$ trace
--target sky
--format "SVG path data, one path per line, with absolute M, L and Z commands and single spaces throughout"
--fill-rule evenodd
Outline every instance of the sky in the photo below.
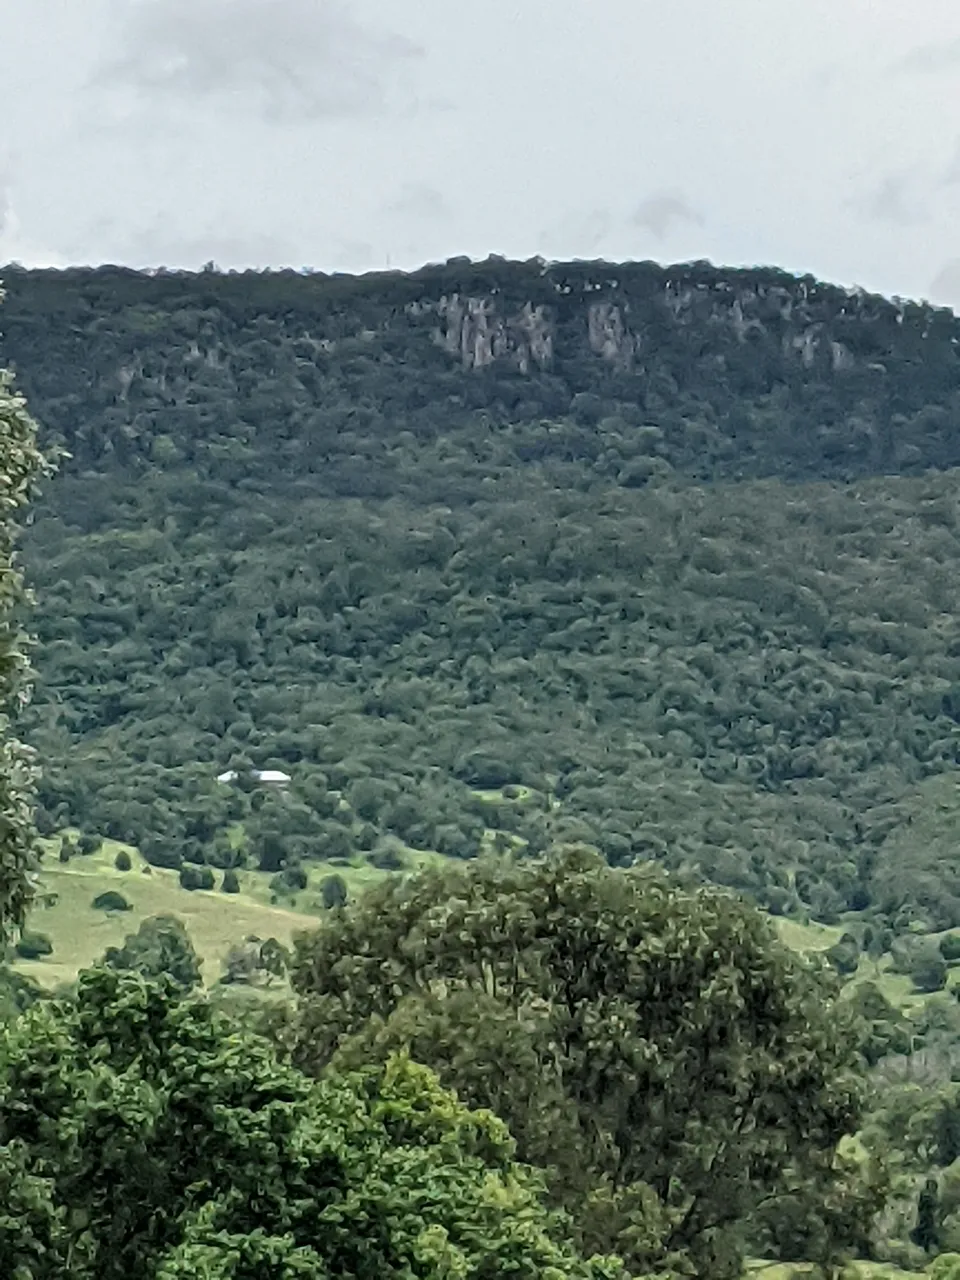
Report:
M 960 307 L 960 5 L 954 0 L 503 0 L 71 0 L 0 0 L 4 61 L 0 84 L 0 263 L 53 266 L 112 262 L 138 267 L 305 267 L 352 272 L 416 266 L 454 256 L 637 259 L 773 265 L 872 290 Z

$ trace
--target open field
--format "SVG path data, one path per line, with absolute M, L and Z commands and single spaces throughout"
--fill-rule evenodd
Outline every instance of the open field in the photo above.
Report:
M 308 929 L 323 909 L 319 901 L 319 884 L 327 875 L 340 874 L 352 895 L 386 874 L 366 864 L 344 866 L 316 862 L 309 865 L 310 884 L 293 900 L 271 904 L 270 875 L 252 871 L 238 870 L 241 892 L 225 895 L 219 888 L 223 873 L 218 871 L 215 891 L 187 891 L 179 886 L 177 871 L 150 867 L 134 848 L 107 840 L 101 850 L 89 856 L 74 856 L 66 865 L 58 862 L 51 846 L 40 879 L 40 897 L 29 918 L 28 928 L 50 936 L 54 950 L 49 958 L 18 962 L 16 968 L 48 986 L 72 982 L 80 970 L 91 965 L 111 946 L 117 946 L 149 916 L 166 913 L 181 917 L 203 962 L 206 985 L 216 982 L 230 947 L 248 935 L 272 936 L 288 946 L 296 932 Z M 122 892 L 132 908 L 124 913 L 95 910 L 91 904 L 98 895 L 109 890 Z M 117 871 L 113 861 L 122 847 L 130 854 L 131 871 Z

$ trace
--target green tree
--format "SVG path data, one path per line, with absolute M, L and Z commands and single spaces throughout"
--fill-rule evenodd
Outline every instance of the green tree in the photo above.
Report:
M 270 1042 L 240 1029 L 201 998 L 186 996 L 169 980 L 151 981 L 102 969 L 81 974 L 76 999 L 44 1002 L 0 1034 L 0 1251 L 6 1275 L 46 1280 L 324 1280 L 345 1275 L 365 1280 L 404 1276 L 443 1280 L 620 1280 L 624 1269 L 613 1259 L 580 1260 L 563 1241 L 563 1220 L 542 1207 L 538 1179 L 514 1161 L 513 1144 L 503 1124 L 490 1114 L 470 1111 L 441 1087 L 432 1072 L 402 1057 L 353 1075 L 315 1083 L 279 1060 Z
M 321 899 L 325 909 L 332 909 L 342 907 L 348 899 L 348 889 L 343 877 L 335 873 L 324 878 L 320 883 Z
M 15 392 L 11 373 L 0 369 L 0 819 L 0 943 L 11 927 L 22 927 L 26 909 L 32 893 L 30 875 L 38 860 L 33 814 L 35 767 L 32 752 L 17 738 L 15 726 L 29 695 L 29 668 L 21 619 L 28 599 L 15 556 L 18 534 L 17 515 L 33 495 L 35 484 L 50 468 L 37 447 L 36 428 L 22 397 Z
M 198 957 L 188 933 L 181 920 L 171 915 L 158 915 L 144 919 L 136 932 L 127 935 L 121 948 L 108 947 L 103 960 L 107 967 L 120 970 L 132 970 L 148 977 L 168 976 L 182 989 L 189 990 L 200 984 L 202 962 Z
M 92 908 L 112 912 L 123 912 L 131 910 L 132 906 L 123 894 L 114 890 L 109 890 L 97 895 L 92 902 Z
M 51 940 L 45 933 L 31 930 L 22 933 L 16 944 L 16 951 L 19 956 L 26 959 L 37 959 L 53 954 L 53 945 Z
M 765 918 L 719 891 L 681 889 L 656 869 L 610 870 L 594 851 L 568 847 L 543 862 L 482 860 L 389 879 L 299 939 L 291 976 L 302 1001 L 296 1060 L 314 1073 L 383 1057 L 403 1046 L 472 1105 L 488 1106 L 509 1123 L 522 1159 L 549 1170 L 552 1191 L 579 1219 L 582 1240 L 592 1249 L 617 1248 L 639 1270 L 678 1256 L 713 1276 L 736 1274 L 746 1219 L 758 1201 L 798 1178 L 830 1180 L 838 1139 L 855 1130 L 861 1104 L 855 1040 L 830 989 L 779 943 Z

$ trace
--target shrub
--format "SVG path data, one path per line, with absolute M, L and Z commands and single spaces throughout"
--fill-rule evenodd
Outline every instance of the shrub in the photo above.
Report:
M 308 875 L 306 871 L 300 864 L 286 867 L 281 874 L 283 879 L 292 891 L 296 892 L 307 888 L 308 884 Z
M 931 993 L 942 990 L 946 984 L 948 972 L 946 961 L 940 956 L 920 955 L 911 971 L 910 976 L 915 987 L 922 993 Z
M 320 886 L 322 903 L 325 909 L 332 909 L 344 906 L 347 902 L 348 894 L 346 883 L 340 875 L 335 874 L 325 877 Z
M 178 869 L 182 866 L 183 860 L 180 848 L 177 844 L 165 839 L 151 837 L 142 843 L 140 847 L 144 857 L 151 866 L 169 869 Z
M 181 866 L 179 874 L 179 882 L 181 887 L 189 891 L 202 890 L 212 890 L 215 886 L 215 877 L 213 872 L 209 867 L 186 863 Z
M 120 850 L 116 855 L 114 862 L 115 868 L 123 873 L 131 870 L 132 862 L 130 855 L 126 850 Z
M 131 909 L 131 905 L 121 893 L 111 890 L 100 894 L 93 899 L 92 905 L 94 909 L 109 911 L 127 911 Z
M 960 933 L 951 933 L 941 938 L 939 945 L 939 949 L 944 959 L 948 964 L 960 961 Z
M 109 947 L 105 953 L 104 962 L 108 967 L 136 971 L 148 976 L 169 975 L 182 990 L 190 990 L 201 982 L 201 962 L 181 920 L 168 914 L 147 918 L 140 925 L 136 933 L 127 935 L 122 947 Z
M 830 962 L 840 974 L 847 975 L 855 973 L 859 967 L 860 957 L 860 946 L 856 937 L 848 932 L 842 935 L 838 942 L 829 948 L 826 954 Z
M 221 887 L 222 892 L 232 894 L 239 893 L 240 889 L 239 879 L 236 870 L 230 868 L 224 871 Z
M 80 855 L 84 856 L 88 856 L 99 852 L 103 845 L 103 840 L 101 836 L 92 834 L 82 834 L 77 844 L 77 850 Z
M 47 935 L 37 932 L 25 932 L 18 941 L 15 948 L 18 955 L 24 959 L 38 959 L 52 954 L 53 950 L 52 942 Z
M 385 842 L 369 853 L 368 860 L 371 865 L 381 870 L 397 871 L 406 868 L 406 859 L 403 848 L 393 843 Z

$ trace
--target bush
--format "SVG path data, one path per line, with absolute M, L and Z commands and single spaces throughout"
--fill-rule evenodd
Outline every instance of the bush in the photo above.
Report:
M 221 887 L 222 892 L 232 894 L 239 893 L 240 889 L 239 879 L 236 870 L 230 868 L 224 871 Z
M 116 869 L 122 872 L 126 872 L 131 870 L 132 862 L 130 855 L 126 850 L 120 850 L 117 854 L 114 860 L 114 864 Z
M 960 933 L 951 933 L 941 938 L 939 945 L 940 952 L 944 959 L 948 964 L 960 961 Z
M 368 860 L 371 865 L 381 870 L 396 871 L 403 870 L 407 864 L 403 848 L 395 844 L 385 842 L 369 853 Z
M 307 888 L 308 884 L 308 875 L 306 871 L 300 864 L 286 867 L 281 874 L 282 878 L 293 892 L 301 891 Z
M 94 898 L 92 905 L 94 909 L 109 911 L 127 911 L 132 909 L 130 904 L 122 893 L 110 890 L 100 894 Z
M 917 990 L 923 993 L 931 993 L 939 991 L 945 987 L 948 973 L 948 968 L 945 960 L 940 956 L 920 955 L 911 970 L 910 977 Z
M 52 954 L 53 950 L 52 942 L 47 935 L 37 932 L 25 932 L 18 941 L 15 948 L 18 955 L 24 959 L 38 959 Z
M 348 890 L 345 882 L 340 875 L 335 874 L 325 877 L 320 886 L 322 903 L 325 909 L 332 909 L 344 906 L 348 898 Z
M 69 836 L 64 836 L 61 841 L 58 857 L 60 862 L 64 864 L 68 862 L 73 855 L 77 852 L 77 846 Z
M 843 934 L 836 944 L 830 947 L 826 953 L 828 959 L 839 973 L 845 975 L 850 975 L 856 972 L 859 966 L 861 950 L 857 938 L 852 934 L 848 932 Z
M 102 837 L 98 835 L 88 834 L 84 834 L 80 836 L 77 846 L 78 853 L 83 856 L 88 856 L 97 853 L 102 849 L 103 843 Z
M 178 845 L 166 839 L 150 837 L 140 845 L 142 854 L 149 864 L 154 867 L 170 869 L 179 869 L 183 863 L 181 851 Z
M 133 970 L 152 978 L 165 973 L 186 992 L 201 983 L 201 963 L 182 921 L 170 915 L 160 915 L 143 920 L 135 934 L 127 935 L 122 947 L 109 947 L 104 956 L 104 963 L 111 968 Z
M 179 880 L 181 887 L 189 891 L 202 890 L 212 890 L 215 886 L 215 877 L 213 872 L 209 867 L 186 863 L 180 867 Z

